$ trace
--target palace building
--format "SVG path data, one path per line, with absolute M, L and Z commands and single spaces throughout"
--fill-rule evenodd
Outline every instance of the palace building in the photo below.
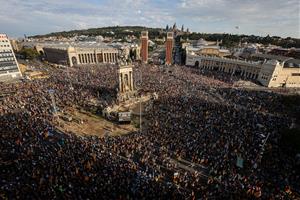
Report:
M 197 55 L 216 56 L 220 57 L 224 57 L 230 55 L 230 51 L 226 49 L 220 48 L 218 40 L 217 42 L 207 41 L 201 38 L 200 40 L 189 42 L 183 44 L 183 48 L 185 48 L 186 52 L 186 54 L 192 53 L 192 52 Z
M 115 42 L 111 43 L 97 42 L 41 42 L 36 43 L 32 42 L 28 42 L 23 45 L 27 48 L 34 48 L 42 55 L 44 55 L 45 60 L 50 61 L 48 62 L 70 66 L 79 65 L 95 64 L 106 63 L 117 63 L 119 54 L 120 51 L 124 51 L 126 55 L 126 59 L 136 60 L 140 60 L 140 45 L 133 43 L 123 43 Z
M 241 60 L 228 58 L 224 58 L 212 56 L 202 55 L 194 55 L 188 54 L 187 57 L 186 61 L 186 65 L 191 66 L 195 66 L 196 68 L 212 70 L 219 71 L 232 74 L 235 75 L 239 75 L 243 77 L 253 79 L 257 79 L 259 75 L 260 70 L 259 63 L 257 62 L 249 62 Z
M 267 87 L 300 87 L 300 60 L 288 57 L 268 54 L 254 54 L 251 56 L 253 60 L 258 60 L 262 62 L 263 62 L 260 74 L 257 80 L 263 85 Z
M 186 65 L 189 66 L 193 66 L 200 69 L 205 69 L 218 71 L 227 73 L 249 79 L 255 80 L 259 82 L 264 86 L 269 87 L 300 87 L 300 60 L 286 57 L 270 55 L 266 54 L 256 54 L 252 55 L 252 59 L 249 61 L 234 59 L 218 57 L 214 56 L 202 55 L 197 55 L 192 52 L 187 54 Z
M 93 43 L 82 42 L 70 44 L 68 43 L 56 43 L 40 44 L 35 47 L 40 53 L 44 54 L 46 60 L 53 63 L 62 64 L 71 66 L 78 65 L 92 64 L 105 63 L 116 63 L 118 56 L 118 49 L 101 43 Z

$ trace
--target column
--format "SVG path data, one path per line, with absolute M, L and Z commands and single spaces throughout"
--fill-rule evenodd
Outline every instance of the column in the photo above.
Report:
M 125 75 L 127 74 L 123 74 L 123 91 L 126 92 L 126 88 Z M 128 74 L 127 77 L 128 79 Z
M 121 82 L 122 86 L 121 84 L 122 88 L 122 92 L 126 91 L 125 90 L 124 85 L 124 81 L 123 72 L 121 75 Z
M 78 56 L 80 64 L 82 63 L 81 58 L 79 53 Z
M 130 72 L 130 90 L 133 91 L 133 81 L 132 72 Z
M 87 54 L 84 54 L 85 62 L 86 64 L 88 62 L 87 58 Z
M 128 79 L 128 83 L 129 89 L 131 92 L 131 72 L 129 72 Z
M 122 86 L 121 88 L 122 80 L 122 74 L 119 74 L 119 93 L 123 92 L 122 91 Z

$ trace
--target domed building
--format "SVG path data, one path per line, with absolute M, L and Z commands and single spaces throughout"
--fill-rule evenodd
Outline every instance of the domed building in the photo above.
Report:
M 202 38 L 201 37 L 198 41 L 197 39 L 196 47 L 199 47 L 208 46 L 208 42 Z
M 205 39 L 201 38 L 199 40 L 193 41 L 186 46 L 186 51 L 187 55 L 191 53 L 195 55 L 206 55 L 211 56 L 224 57 L 230 55 L 230 51 L 229 50 L 220 48 L 219 43 L 219 41 L 206 41 Z

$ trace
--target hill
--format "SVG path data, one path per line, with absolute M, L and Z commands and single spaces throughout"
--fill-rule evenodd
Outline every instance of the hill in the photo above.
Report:
M 138 38 L 142 30 L 148 30 L 150 39 L 151 38 L 155 38 L 156 36 L 163 35 L 163 29 L 159 28 L 151 28 L 139 26 L 113 26 L 111 27 L 91 28 L 90 29 L 80 30 L 75 30 L 59 32 L 50 33 L 45 35 L 38 35 L 28 37 L 30 38 L 34 38 L 51 37 L 56 37 L 60 36 L 65 37 L 70 37 L 82 35 L 91 36 L 95 36 L 100 35 L 106 37 L 124 38 L 125 36 L 130 35 L 134 35 Z
M 217 41 L 215 40 L 223 41 L 223 46 L 228 47 L 232 47 L 237 46 L 238 42 L 259 43 L 267 45 L 270 44 L 280 46 L 284 48 L 292 48 L 290 47 L 300 48 L 300 39 L 291 37 L 283 38 L 276 36 L 270 36 L 268 35 L 264 37 L 252 35 L 239 35 L 224 33 L 198 33 L 195 32 L 191 33 L 186 33 L 181 37 L 184 39 L 197 40 L 201 38 L 208 40 Z M 50 33 L 45 35 L 38 35 L 28 37 L 30 38 L 34 38 L 51 37 L 49 36 L 58 37 L 72 37 L 77 35 L 81 35 L 94 36 L 101 35 L 105 37 L 111 37 L 118 38 L 122 39 L 128 35 L 133 35 L 139 38 L 140 34 L 142 30 L 148 30 L 150 39 L 154 39 L 156 36 L 161 38 L 165 36 L 166 28 L 153 28 L 138 26 L 112 26 L 110 27 L 93 28 L 82 30 L 75 30 L 59 32 Z

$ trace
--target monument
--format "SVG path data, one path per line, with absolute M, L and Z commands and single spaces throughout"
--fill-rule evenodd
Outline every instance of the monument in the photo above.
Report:
M 123 51 L 120 52 L 120 57 L 118 61 L 118 71 L 117 69 L 118 77 L 118 94 L 117 94 L 119 103 L 120 102 L 124 102 L 133 98 L 136 96 L 136 91 L 134 86 L 133 69 L 133 64 L 132 66 L 131 62 L 127 61 Z
M 130 60 L 127 60 L 123 50 L 120 50 L 119 55 L 118 63 L 117 76 L 118 83 L 116 88 L 117 92 L 117 100 L 115 104 L 107 107 L 103 109 L 103 116 L 108 119 L 113 121 L 124 122 L 131 122 L 132 115 L 141 115 L 141 109 L 139 113 L 133 112 L 137 107 L 141 108 L 142 103 L 146 105 L 149 103 L 147 102 L 157 99 L 157 94 L 147 93 L 149 94 L 142 94 L 138 95 L 138 91 L 134 83 L 136 83 L 134 80 L 133 70 L 133 66 Z M 142 106 L 145 107 L 147 106 Z

